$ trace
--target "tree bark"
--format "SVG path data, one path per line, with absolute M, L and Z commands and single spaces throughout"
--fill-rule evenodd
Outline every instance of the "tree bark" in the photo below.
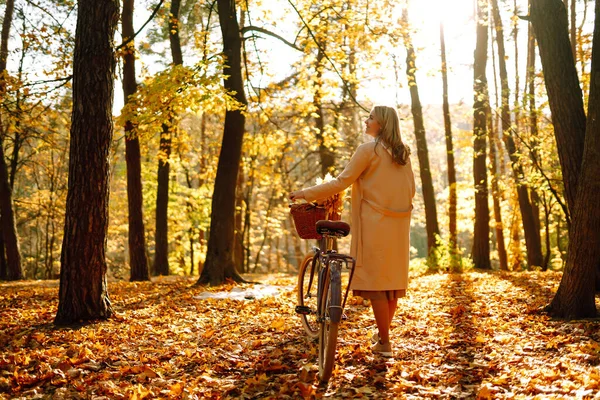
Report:
M 170 165 L 169 160 L 171 152 L 171 130 L 170 123 L 172 119 L 169 115 L 170 122 L 166 122 L 162 124 L 162 130 L 159 145 L 159 155 L 157 179 L 156 219 L 155 242 L 155 252 L 153 266 L 153 275 L 169 275 L 170 271 L 169 265 L 168 254 L 169 241 L 168 238 L 168 213 L 169 185 Z
M 578 318 L 595 317 L 597 313 L 595 303 L 595 275 L 600 256 L 600 199 L 600 147 L 600 2 L 595 2 L 595 13 L 594 34 L 592 50 L 592 61 L 590 85 L 590 92 L 583 158 L 576 199 L 572 214 L 572 223 L 570 231 L 566 265 L 559 288 L 548 309 L 552 316 L 570 319 Z
M 181 43 L 180 39 L 179 30 L 179 23 L 181 0 L 171 0 L 170 12 L 169 27 L 169 36 L 172 56 L 174 65 L 182 65 L 183 63 Z
M 128 237 L 130 269 L 130 281 L 143 281 L 150 280 L 146 250 L 145 231 L 143 213 L 143 202 L 141 172 L 141 156 L 139 139 L 131 121 L 125 121 L 125 154 L 127 169 L 128 222 L 129 226 Z M 137 89 L 135 70 L 135 48 L 133 39 L 128 45 L 123 57 L 123 91 L 126 105 Z M 134 0 L 123 0 L 122 21 L 122 31 L 124 40 L 131 38 L 135 34 L 133 24 Z
M 324 115 L 322 101 L 322 79 L 324 52 L 319 48 L 315 64 L 316 68 L 315 89 L 313 100 L 313 104 L 316 110 L 315 122 L 317 130 L 316 138 L 319 145 L 319 153 L 321 164 L 321 175 L 324 179 L 327 173 L 334 173 L 335 162 L 332 151 L 325 145 L 324 128 L 325 128 Z M 321 49 L 325 45 L 321 43 Z
M 3 235 L 0 234 L 0 280 L 7 280 L 8 278 L 8 271 L 6 258 L 5 253 L 5 248 L 3 239 Z M 1 224 L 1 219 L 0 222 Z
M 573 57 L 575 64 L 577 61 L 577 55 L 576 51 L 577 39 L 576 14 L 576 0 L 571 0 L 570 5 L 570 40 Z
M 551 254 L 550 228 L 550 214 L 552 210 L 552 207 L 548 205 L 548 201 L 543 193 L 542 201 L 544 208 L 545 231 L 545 235 L 546 253 L 544 257 L 544 262 L 542 266 L 542 271 L 547 271 Z M 598 274 L 596 274 L 596 279 L 598 279 Z M 596 286 L 599 284 L 596 282 Z
M 491 0 L 498 50 L 498 55 L 501 86 L 501 113 L 503 136 L 509 154 L 519 202 L 527 251 L 528 266 L 541 266 L 543 262 L 539 231 L 536 231 L 536 226 L 527 186 L 524 180 L 524 171 L 520 161 L 518 151 L 512 133 L 509 104 L 509 90 L 504 41 L 503 29 L 497 0 Z
M 526 94 L 528 109 L 529 132 L 531 147 L 531 156 L 535 162 L 540 159 L 537 150 L 539 145 L 538 138 L 538 131 L 537 110 L 535 102 L 535 59 L 536 55 L 535 46 L 535 39 L 531 25 L 528 26 L 528 47 L 527 60 L 526 83 L 527 83 Z M 540 213 L 540 198 L 535 188 L 531 188 L 531 195 L 533 215 L 536 226 L 536 232 L 541 233 L 541 222 L 539 217 Z M 547 254 L 543 259 L 542 269 L 546 271 L 550 250 L 548 246 L 546 247 Z M 547 225 L 545 230 L 548 231 Z
M 65 225 L 61 257 L 61 266 L 58 310 L 55 319 L 56 325 L 68 324 L 84 320 L 107 319 L 113 312 L 108 296 L 106 278 L 107 265 L 105 259 L 109 194 L 109 152 L 113 134 L 112 111 L 114 84 L 115 60 L 113 39 L 119 16 L 119 2 L 114 0 L 79 0 L 73 67 L 73 101 L 69 164 L 68 191 L 66 204 Z
M 511 265 L 511 271 L 517 271 L 522 270 L 522 266 L 523 264 L 521 246 L 520 232 L 520 228 L 522 225 L 519 217 L 520 215 L 519 211 L 516 209 L 515 198 L 516 200 L 516 193 L 511 193 L 511 197 L 513 213 L 511 223 L 511 244 L 510 248 L 512 256 Z M 517 198 L 516 203 L 519 203 Z
M 9 175 L 4 152 L 4 137 L 0 132 L 0 221 L 4 245 L 2 250 L 6 255 L 6 279 L 11 280 L 18 280 L 23 279 L 19 242 L 15 219 L 11 185 L 9 181 Z M 14 5 L 14 0 L 6 0 L 5 14 L 2 27 L 0 49 L 0 96 L 3 97 L 6 90 L 5 74 L 8 55 L 8 42 L 10 35 L 10 29 L 13 17 Z M 2 122 L 0 118 L 0 127 L 2 126 Z
M 170 162 L 169 162 L 171 151 L 173 134 L 175 131 L 175 116 L 169 108 L 166 114 L 166 122 L 162 124 L 162 131 L 159 144 L 160 152 L 158 165 L 157 180 L 156 219 L 155 244 L 155 254 L 153 268 L 154 275 L 170 275 L 169 258 L 168 217 Z M 174 66 L 183 65 L 181 46 L 179 32 L 179 26 L 180 0 L 172 0 L 170 9 L 169 26 L 169 37 L 172 57 Z
M 570 46 L 566 8 L 560 0 L 531 0 L 530 18 L 537 41 L 552 118 L 559 157 L 562 171 L 569 215 L 574 206 L 583 152 L 586 128 L 586 119 L 583 102 L 583 96 Z M 567 225 L 570 225 L 570 216 L 567 214 Z
M 448 98 L 448 83 L 446 59 L 446 50 L 443 23 L 440 23 L 441 64 L 442 79 L 443 87 L 443 110 L 447 160 L 449 196 L 448 202 L 449 204 L 449 244 L 452 254 L 451 261 L 452 265 L 450 266 L 453 271 L 458 268 L 457 244 L 457 199 L 456 174 L 454 156 L 452 132 L 449 103 Z
M 233 258 L 235 219 L 235 193 L 245 127 L 245 117 L 242 110 L 226 110 L 223 138 L 212 199 L 211 222 L 206 261 L 198 284 L 220 285 L 228 278 L 238 281 L 244 281 L 236 270 Z M 241 39 L 234 0 L 217 0 L 219 18 L 223 39 L 223 52 L 225 56 L 224 69 L 225 78 L 224 85 L 228 91 L 235 93 L 234 97 L 242 107 L 248 106 L 244 91 L 241 61 Z
M 428 255 L 431 256 L 436 246 L 437 237 L 440 233 L 437 216 L 436 206 L 428 153 L 426 134 L 416 77 L 416 55 L 408 29 L 408 15 L 405 7 L 402 14 L 404 43 L 407 53 L 406 64 L 407 62 L 407 76 L 411 99 L 411 109 L 413 118 L 419 163 L 426 218 L 426 225 L 428 249 Z
M 475 191 L 475 217 L 473 247 L 472 253 L 474 266 L 481 269 L 491 269 L 489 234 L 489 212 L 486 155 L 487 115 L 486 105 L 487 101 L 487 82 L 486 73 L 488 37 L 487 25 L 483 23 L 487 18 L 487 3 L 477 3 L 477 14 L 476 47 L 474 55 L 474 142 L 473 170 Z
M 566 8 L 560 0 L 531 0 L 530 18 L 537 40 L 552 117 L 565 190 L 568 211 L 566 215 L 567 227 L 570 236 L 571 214 L 575 202 L 585 139 L 586 125 L 586 119 L 583 102 L 583 94 L 579 83 L 578 76 L 569 40 L 569 33 Z M 600 290 L 600 261 L 596 273 L 596 280 Z M 560 247 L 560 237 L 558 241 Z
M 493 118 L 490 111 L 489 98 L 488 99 L 486 107 L 489 127 L 489 157 L 491 177 L 491 183 L 495 224 L 494 225 L 495 230 L 500 270 L 507 271 L 508 269 L 508 260 L 504 236 L 500 199 L 501 201 L 501 193 L 499 185 L 499 178 L 497 169 L 496 135 Z
M 243 210 L 244 206 L 244 188 L 245 184 L 244 175 L 244 171 L 241 165 L 238 173 L 236 194 L 235 217 L 235 234 L 234 239 L 235 243 L 234 260 L 237 271 L 247 272 L 249 266 L 245 266 L 244 249 L 244 237 L 245 227 L 243 226 L 244 218 Z

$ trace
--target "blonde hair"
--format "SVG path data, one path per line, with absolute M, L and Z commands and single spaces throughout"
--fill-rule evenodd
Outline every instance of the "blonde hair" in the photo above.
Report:
M 391 152 L 392 158 L 394 162 L 400 165 L 406 165 L 409 160 L 410 150 L 402 141 L 398 115 L 396 109 L 392 107 L 382 106 L 373 106 L 372 113 L 376 121 L 380 124 L 381 128 L 380 132 L 376 139 L 377 144 L 382 143 L 384 147 L 388 148 Z

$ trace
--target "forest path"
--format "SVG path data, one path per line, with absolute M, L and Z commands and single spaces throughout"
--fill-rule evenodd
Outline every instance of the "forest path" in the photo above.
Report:
M 228 398 L 520 398 L 547 397 L 600 398 L 600 322 L 587 320 L 571 322 L 553 321 L 538 311 L 549 302 L 558 284 L 560 273 L 546 272 L 500 273 L 502 272 L 424 275 L 411 280 L 408 297 L 401 299 L 391 335 L 395 356 L 389 360 L 373 356 L 367 342 L 375 323 L 366 302 L 351 297 L 346 312 L 349 318 L 341 325 L 337 360 L 333 376 L 327 388 L 316 385 L 316 343 L 306 339 L 295 311 L 294 275 L 249 276 L 269 286 L 233 285 L 210 289 L 192 286 L 197 278 L 178 277 L 154 278 L 152 282 L 109 282 L 109 293 L 116 315 L 107 321 L 70 328 L 54 328 L 52 324 L 58 301 L 58 287 L 50 282 L 0 283 L 0 398 Z M 266 295 L 211 298 L 204 292 L 226 292 L 247 290 Z

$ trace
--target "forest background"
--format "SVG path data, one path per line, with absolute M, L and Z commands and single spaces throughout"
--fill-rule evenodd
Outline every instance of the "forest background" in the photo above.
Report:
M 531 26 L 518 17 L 528 15 L 528 1 L 448 2 L 331 1 L 325 2 L 239 2 L 237 13 L 241 33 L 244 92 L 248 100 L 242 153 L 235 195 L 236 212 L 233 256 L 238 272 L 294 271 L 311 243 L 298 239 L 290 218 L 286 194 L 330 173 L 339 173 L 357 146 L 364 141 L 363 122 L 372 104 L 396 105 L 401 115 L 403 138 L 411 148 L 418 187 L 411 235 L 413 267 L 432 270 L 477 267 L 509 270 L 563 268 L 568 244 L 569 215 L 546 89 Z M 110 196 L 106 259 L 110 278 L 130 279 L 128 191 L 125 147 L 133 125 L 140 145 L 144 234 L 149 271 L 156 275 L 194 275 L 203 269 L 211 220 L 211 202 L 221 147 L 225 112 L 241 105 L 223 86 L 222 38 L 214 2 L 184 1 L 135 3 L 135 41 L 119 26 L 115 41 L 119 57 L 115 79 L 124 83 L 123 58 L 136 55 L 138 91 L 127 97 L 116 84 L 113 110 L 115 133 L 110 150 Z M 22 276 L 29 279 L 58 278 L 67 193 L 72 100 L 71 83 L 77 9 L 74 1 L 5 1 L 15 6 L 8 43 L 2 128 L 4 158 L 10 184 L 21 257 Z M 586 105 L 591 59 L 593 17 L 587 0 L 567 4 L 571 45 Z M 476 193 L 485 195 L 487 222 L 477 217 Z M 472 58 L 476 46 L 484 49 L 483 78 L 472 79 L 483 59 Z M 488 243 L 487 262 L 472 252 L 481 246 L 474 238 Z M 486 115 L 483 128 L 473 123 L 482 104 Z M 11 278 L 5 259 L 1 257 L 0 279 Z M 444 63 L 440 55 L 442 24 L 445 31 Z M 528 208 L 523 207 L 518 188 L 525 188 Z M 473 129 L 486 131 L 482 148 Z M 442 103 L 445 93 L 449 100 L 446 115 Z M 447 88 L 443 90 L 443 71 L 447 72 Z M 485 91 L 476 85 L 486 81 Z M 527 233 L 528 220 L 534 227 Z

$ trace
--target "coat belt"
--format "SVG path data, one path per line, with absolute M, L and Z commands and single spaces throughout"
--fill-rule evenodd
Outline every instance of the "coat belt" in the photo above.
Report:
M 387 209 L 380 206 L 374 203 L 373 202 L 363 198 L 362 200 L 364 201 L 376 211 L 386 216 L 394 217 L 399 218 L 406 217 L 410 217 L 413 207 L 412 203 L 408 211 L 404 211 L 400 212 Z

